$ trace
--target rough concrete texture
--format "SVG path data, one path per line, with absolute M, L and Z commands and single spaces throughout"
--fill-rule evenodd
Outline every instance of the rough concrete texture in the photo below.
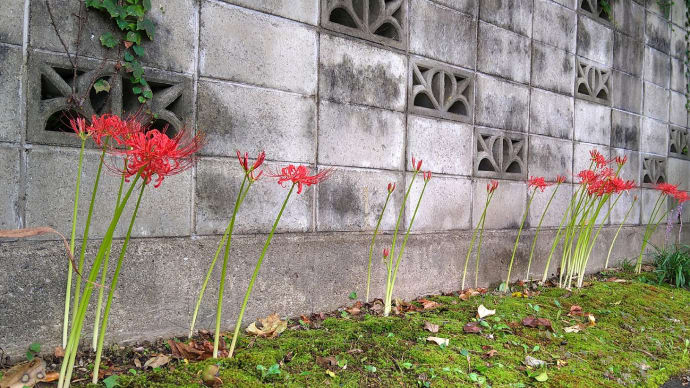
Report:
M 614 42 L 613 35 L 613 31 L 609 28 L 598 22 L 588 17 L 578 17 L 577 38 L 577 54 L 605 66 L 611 66 L 613 62 L 613 48 Z
M 412 156 L 426 160 L 428 166 L 423 166 L 435 173 L 470 176 L 472 172 L 472 157 L 473 131 L 471 125 L 415 116 L 409 116 L 408 120 L 407 149 L 407 160 L 411 160 Z
M 668 138 L 668 125 L 662 122 L 646 117 L 642 121 L 642 125 L 640 133 L 640 152 L 662 155 L 666 153 L 668 148 L 667 144 Z
M 670 97 L 668 90 L 648 82 L 644 82 L 643 86 L 644 88 L 644 106 L 643 111 L 646 116 L 662 121 L 668 121 Z
M 642 73 L 645 48 L 644 43 L 640 40 L 638 40 L 619 32 L 614 32 L 614 49 L 613 68 L 639 77 Z
M 24 3 L 20 1 L 9 1 L 0 8 L 0 20 L 4 20 L 0 27 L 0 42 L 20 45 L 22 42 L 22 28 L 18 27 L 23 25 L 24 13 Z
M 590 151 L 596 150 L 609 160 L 610 158 L 610 147 L 601 145 L 579 142 L 575 142 L 573 150 L 573 174 L 576 175 L 581 171 L 590 168 L 591 162 Z
M 570 182 L 572 174 L 572 141 L 551 138 L 542 136 L 530 135 L 529 140 L 529 147 L 530 153 L 528 167 L 528 175 L 545 177 L 548 180 L 556 181 L 556 175 L 564 175 Z
M 686 79 L 684 63 L 684 59 L 671 58 L 671 80 L 670 84 L 672 90 L 683 93 L 686 91 Z
M 521 83 L 528 83 L 530 78 L 530 39 L 526 37 L 492 25 L 481 21 L 479 25 L 478 46 L 478 61 L 477 66 L 479 71 L 500 76 Z
M 576 73 L 575 62 L 575 56 L 565 51 L 533 41 L 532 51 L 531 84 L 534 86 L 552 91 L 569 95 L 573 95 L 574 82 L 572 81 L 575 77 Z
M 520 0 L 505 2 L 501 0 L 485 0 L 481 3 L 479 15 L 480 19 L 529 37 L 532 33 L 532 23 L 533 1 L 529 0 Z
M 529 88 L 520 85 L 503 81 L 485 76 L 478 76 L 476 80 L 476 111 L 475 120 L 476 124 L 483 125 L 495 128 L 506 129 L 523 132 L 527 130 L 529 118 Z
M 530 114 L 530 133 L 568 139 L 572 139 L 574 110 L 573 105 L 573 99 L 565 96 L 533 88 L 531 91 Z
M 557 228 L 560 224 L 564 214 L 569 208 L 573 192 L 573 185 L 567 183 L 559 185 L 557 190 L 555 184 L 549 186 L 542 192 L 537 192 L 533 200 L 529 210 L 528 217 L 526 221 L 530 227 L 535 228 L 539 225 L 540 220 L 542 220 L 542 228 L 554 227 Z M 546 213 L 544 211 L 548 203 L 553 195 L 553 199 Z M 555 177 L 547 177 L 547 180 L 551 180 Z
M 611 135 L 611 146 L 635 151 L 639 150 L 640 134 L 640 116 L 613 109 L 611 118 L 612 122 Z
M 533 39 L 542 42 L 549 44 L 574 54 L 576 47 L 576 38 L 575 34 L 576 22 L 577 17 L 575 12 L 548 0 L 536 0 L 534 6 Z
M 611 75 L 613 88 L 613 107 L 626 111 L 641 114 L 642 112 L 643 98 L 642 94 L 643 82 L 641 79 L 616 70 L 614 70 Z
M 667 20 L 661 16 L 648 11 L 645 26 L 645 44 L 665 53 L 669 53 L 670 49 L 670 26 Z
M 288 0 L 222 0 L 229 3 L 279 16 L 314 25 L 318 24 L 318 0 L 304 0 L 299 2 L 295 2 Z
M 687 178 L 690 174 L 690 160 L 686 160 L 675 158 L 668 158 L 667 165 L 667 177 L 669 182 L 678 185 L 679 189 L 686 190 L 690 190 L 690 183 Z
M 0 145 L 0 180 L 4 183 L 0 189 L 0 229 L 10 229 L 19 227 L 21 223 L 19 211 L 19 193 L 20 171 L 20 150 L 16 148 Z
M 684 58 L 686 54 L 686 47 L 687 45 L 685 39 L 685 30 L 677 27 L 678 26 L 673 26 L 671 33 L 671 56 L 678 58 Z
M 472 192 L 472 181 L 467 178 L 440 176 L 435 176 L 427 185 L 413 225 L 414 230 L 427 232 L 457 230 L 470 228 L 470 221 L 471 213 L 467 206 L 462 205 L 471 200 Z M 420 173 L 415 179 L 405 209 L 405 227 L 408 227 L 414 213 L 424 182 Z M 406 176 L 408 185 L 411 180 L 413 174 L 409 172 Z
M 686 127 L 688 123 L 688 112 L 686 106 L 687 100 L 685 95 L 672 91 L 670 93 L 671 100 L 670 103 L 670 111 L 669 122 L 674 125 Z
M 636 40 L 642 40 L 644 35 L 644 26 L 645 10 L 644 5 L 640 5 L 631 0 L 621 0 L 613 2 L 614 26 L 617 29 Z
M 493 196 L 490 206 L 490 211 L 487 211 L 485 222 L 485 229 L 517 229 L 520 225 L 526 204 L 526 183 L 522 182 L 501 181 Z M 477 179 L 473 182 L 472 209 L 472 219 L 475 224 L 480 218 L 483 211 L 487 196 L 486 186 L 491 182 L 487 179 Z M 502 209 L 497 212 L 496 209 Z
M 610 143 L 611 119 L 611 108 L 602 105 L 596 104 L 581 100 L 576 100 L 574 109 L 575 115 L 574 138 L 577 141 L 585 141 L 593 143 L 608 145 Z
M 22 61 L 22 54 L 20 48 L 13 46 L 0 44 L 0 66 L 3 70 L 0 73 L 0 106 L 4 107 L 0 112 L 0 141 L 9 142 L 20 142 L 21 124 L 20 85 Z
M 665 88 L 669 88 L 670 76 L 670 59 L 669 55 L 650 47 L 646 47 L 644 57 L 644 80 L 652 82 L 657 85 Z

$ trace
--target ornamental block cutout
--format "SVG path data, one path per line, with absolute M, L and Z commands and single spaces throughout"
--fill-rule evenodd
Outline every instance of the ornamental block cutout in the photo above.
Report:
M 407 48 L 407 0 L 321 0 L 321 23 L 322 27 L 339 32 L 401 49 Z
M 582 59 L 578 58 L 576 65 L 577 71 L 575 83 L 575 93 L 576 97 L 588 100 L 605 105 L 611 105 L 611 89 L 610 70 L 597 67 L 589 63 Z
M 27 141 L 46 144 L 79 145 L 80 141 L 70 133 L 67 118 L 79 116 L 86 117 L 106 113 L 122 115 L 139 111 L 151 120 L 153 128 L 162 129 L 167 125 L 169 134 L 173 134 L 182 129 L 191 120 L 192 90 L 191 78 L 152 69 L 146 69 L 145 77 L 149 85 L 141 88 L 141 92 L 151 91 L 153 98 L 143 106 L 138 100 L 139 94 L 134 91 L 131 76 L 122 69 L 117 70 L 114 63 L 83 58 L 79 58 L 76 78 L 71 64 L 66 56 L 36 52 L 31 52 L 29 60 L 29 77 L 27 99 L 28 116 L 27 121 Z M 97 92 L 94 87 L 94 83 L 100 80 L 106 80 L 110 86 L 110 90 Z M 72 85 L 74 85 L 77 93 L 73 95 Z
M 602 6 L 603 1 L 599 0 L 579 0 L 579 5 L 578 10 L 581 12 L 586 14 L 596 20 L 607 24 L 611 24 L 610 20 L 609 15 L 606 11 Z M 611 1 L 609 0 L 608 4 L 612 5 Z M 609 8 L 611 11 L 612 13 L 612 8 Z
M 649 187 L 653 187 L 654 185 L 667 182 L 666 177 L 666 159 L 659 157 L 651 157 L 645 156 L 642 158 L 641 179 L 641 186 Z
M 525 135 L 515 134 L 487 128 L 477 128 L 475 134 L 475 144 L 474 175 L 478 177 L 509 179 L 525 179 L 527 175 L 526 163 L 527 159 L 527 139 Z
M 473 89 L 474 76 L 470 73 L 465 71 L 423 60 L 411 60 L 410 65 L 410 75 L 408 91 L 408 108 L 410 112 L 421 115 L 435 117 L 464 122 L 471 122 L 474 102 Z
M 669 156 L 679 158 L 690 159 L 689 151 L 690 145 L 690 136 L 688 129 L 684 128 L 671 126 L 669 129 Z

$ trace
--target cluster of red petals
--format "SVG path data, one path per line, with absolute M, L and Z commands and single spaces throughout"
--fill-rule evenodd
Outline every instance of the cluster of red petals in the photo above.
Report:
M 591 162 L 592 160 L 596 166 L 597 167 L 602 167 L 606 166 L 607 162 L 606 158 L 598 151 L 594 149 L 590 151 Z
M 423 180 L 426 182 L 430 181 L 430 180 L 432 176 L 432 172 L 430 171 L 425 171 L 427 172 L 423 172 Z
M 683 203 L 689 199 L 688 192 L 680 190 L 678 190 L 677 186 L 669 183 L 660 183 L 662 184 L 657 184 L 655 188 L 660 191 L 665 195 L 672 196 L 675 198 L 678 203 Z
M 76 118 L 71 118 L 69 119 L 71 128 L 75 133 L 81 137 L 83 137 L 87 136 L 87 127 L 86 120 L 82 117 L 78 117 Z
M 679 204 L 684 202 L 688 200 L 689 199 L 688 192 L 679 190 L 674 196 L 674 197 Z
M 490 183 L 487 184 L 487 192 L 490 194 L 494 192 L 497 188 L 499 184 L 497 180 L 491 180 Z
M 119 116 L 110 114 L 104 114 L 100 116 L 93 115 L 91 119 L 91 123 L 87 128 L 88 133 L 99 147 L 104 145 L 102 144 L 106 138 L 111 138 L 117 142 L 120 145 L 124 144 L 131 133 L 136 133 L 141 131 L 141 127 L 136 119 L 131 119 L 126 121 L 122 120 Z
M 556 183 L 560 184 L 565 182 L 566 180 L 566 176 L 562 175 L 558 175 L 556 178 Z
M 540 189 L 543 193 L 544 189 L 549 185 L 545 182 L 544 177 L 531 177 L 528 181 L 528 187 L 533 187 L 536 189 Z
M 332 172 L 332 169 L 325 169 L 316 174 L 312 175 L 310 169 L 301 165 L 297 167 L 293 165 L 288 166 L 283 168 L 279 174 L 273 174 L 272 176 L 278 178 L 278 183 L 282 185 L 287 182 L 291 182 L 299 187 L 297 193 L 301 194 L 304 185 L 308 187 L 316 184 L 328 178 Z
M 396 183 L 388 183 L 388 185 L 387 189 L 389 193 L 392 193 L 395 189 L 396 187 Z
M 254 171 L 261 166 L 265 160 L 265 152 L 261 151 L 258 155 L 253 165 L 249 168 L 248 161 L 249 156 L 246 151 L 243 157 L 238 149 L 237 151 L 237 155 L 239 162 L 241 166 L 248 175 L 249 179 L 253 181 L 257 181 L 260 177 L 264 171 L 260 171 L 256 176 Z
M 150 183 L 156 175 L 155 188 L 160 186 L 165 177 L 180 173 L 191 167 L 195 161 L 194 154 L 202 147 L 204 138 L 202 134 L 198 134 L 190 138 L 185 131 L 181 131 L 171 139 L 164 132 L 154 129 L 147 132 L 130 133 L 124 142 L 128 149 L 124 151 L 114 151 L 124 155 L 126 162 L 125 176 L 126 180 L 139 173 L 146 184 Z
M 627 155 L 626 155 L 622 157 L 620 156 L 618 156 L 614 159 L 616 163 L 619 167 L 621 167 L 626 164 L 628 157 L 627 159 Z
M 388 257 L 390 252 L 389 251 L 388 249 L 384 248 L 383 250 L 383 254 L 384 258 Z
M 415 157 L 413 155 L 412 158 L 412 169 L 418 172 L 421 170 L 422 162 L 423 162 L 422 160 L 416 161 Z

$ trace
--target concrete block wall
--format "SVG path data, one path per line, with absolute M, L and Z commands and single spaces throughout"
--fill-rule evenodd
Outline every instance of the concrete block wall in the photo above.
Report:
M 275 311 L 287 315 L 327 309 L 346 303 L 349 291 L 363 292 L 368 240 L 384 201 L 388 181 L 398 186 L 380 227 L 390 234 L 409 179 L 412 155 L 433 172 L 401 270 L 398 293 L 406 297 L 456 288 L 471 229 L 480 218 L 489 179 L 501 181 L 485 224 L 490 230 L 480 277 L 483 284 L 499 281 L 528 199 L 527 176 L 567 177 L 543 225 L 555 228 L 574 188 L 572 176 L 589 165 L 589 150 L 597 149 L 608 157 L 629 156 L 623 176 L 649 185 L 664 179 L 690 190 L 690 159 L 688 155 L 688 115 L 685 109 L 685 4 L 676 0 L 668 19 L 653 1 L 613 0 L 613 22 L 600 12 L 596 0 L 405 0 L 386 2 L 386 12 L 367 11 L 370 25 L 363 25 L 353 0 L 153 0 L 152 16 L 159 30 L 154 41 L 146 44 L 146 75 L 155 85 L 153 110 L 176 130 L 185 126 L 206 132 L 208 141 L 196 167 L 147 192 L 135 229 L 131 263 L 118 295 L 113 340 L 125 340 L 183 333 L 204 272 L 227 221 L 241 177 L 234 150 L 267 153 L 266 168 L 274 170 L 293 162 L 335 170 L 332 179 L 291 198 L 249 309 L 251 318 Z M 48 225 L 69 231 L 78 142 L 70 134 L 46 130 L 48 122 L 67 107 L 63 88 L 71 82 L 69 62 L 51 26 L 43 0 L 8 0 L 0 11 L 0 177 L 0 229 Z M 0 347 L 18 351 L 33 335 L 50 344 L 59 337 L 65 264 L 54 241 L 0 241 L 0 294 L 0 332 Z M 233 252 L 232 285 L 226 292 L 231 312 L 239 303 L 247 275 L 287 191 L 267 178 L 255 184 L 239 215 Z M 113 66 L 114 53 L 101 49 L 98 37 L 113 27 L 100 15 L 91 11 L 81 39 L 79 84 L 101 77 Z M 52 0 L 57 25 L 73 52 L 78 0 Z M 624 232 L 628 241 L 639 241 L 655 195 L 645 188 Z M 105 175 L 95 219 L 109 219 L 112 209 L 107 194 L 116 191 L 118 179 Z M 527 222 L 524 252 L 552 189 L 535 197 Z M 604 222 L 603 238 L 612 236 L 633 198 L 624 197 Z M 90 148 L 86 154 L 85 181 L 94 175 L 99 151 Z M 130 107 L 126 91 L 117 95 L 111 109 L 119 113 Z M 638 244 L 617 247 L 616 258 L 632 257 Z M 20 306 L 40 303 L 45 314 L 28 316 Z M 383 273 L 376 268 L 374 295 L 382 294 Z M 212 302 L 204 305 L 202 324 L 211 324 Z M 98 113 L 98 99 L 88 98 L 84 110 Z M 167 316 L 155 331 L 139 320 L 159 320 Z M 90 236 L 103 235 L 103 222 L 96 222 Z M 594 270 L 606 252 L 595 251 Z M 233 313 L 223 318 L 226 328 L 234 322 Z M 421 188 L 420 180 L 413 187 L 412 201 Z M 546 236 L 537 251 L 548 252 Z M 83 204 L 91 188 L 82 190 Z M 411 205 L 403 222 L 410 222 Z

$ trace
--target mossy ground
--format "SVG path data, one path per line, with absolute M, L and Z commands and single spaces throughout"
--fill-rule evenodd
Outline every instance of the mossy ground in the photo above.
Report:
M 198 373 L 210 364 L 218 363 L 224 386 L 250 387 L 267 385 L 271 386 L 310 387 L 334 386 L 351 387 L 429 386 L 433 387 L 487 385 L 498 387 L 546 386 L 553 387 L 643 386 L 657 387 L 674 375 L 690 370 L 690 357 L 686 343 L 690 336 L 690 292 L 666 286 L 649 285 L 634 280 L 623 283 L 596 280 L 583 289 L 570 291 L 553 288 L 538 288 L 539 293 L 528 298 L 487 294 L 463 301 L 456 296 L 437 296 L 428 298 L 441 304 L 438 308 L 391 317 L 368 315 L 326 318 L 318 329 L 287 330 L 277 339 L 257 339 L 251 343 L 244 337 L 234 358 L 191 363 L 179 362 L 157 370 L 119 376 L 119 387 L 200 387 Z M 474 319 L 480 304 L 497 311 L 495 315 L 487 318 L 481 334 L 464 334 L 463 326 Z M 596 316 L 596 325 L 577 333 L 565 333 L 562 328 L 587 321 L 586 317 L 568 317 L 571 305 L 581 306 L 583 311 Z M 520 321 L 531 314 L 552 321 L 554 331 L 524 327 Z M 548 364 L 536 371 L 524 365 L 526 354 L 544 361 Z M 280 374 L 262 378 L 258 365 L 268 368 L 275 363 L 280 364 Z M 341 364 L 326 369 L 316 358 L 333 356 Z M 425 339 L 431 335 L 450 339 L 449 345 L 443 348 Z M 438 334 L 432 334 L 422 328 L 426 321 L 440 325 Z M 533 376 L 545 371 L 548 381 L 539 383 Z M 492 348 L 498 352 L 490 358 L 482 358 Z

